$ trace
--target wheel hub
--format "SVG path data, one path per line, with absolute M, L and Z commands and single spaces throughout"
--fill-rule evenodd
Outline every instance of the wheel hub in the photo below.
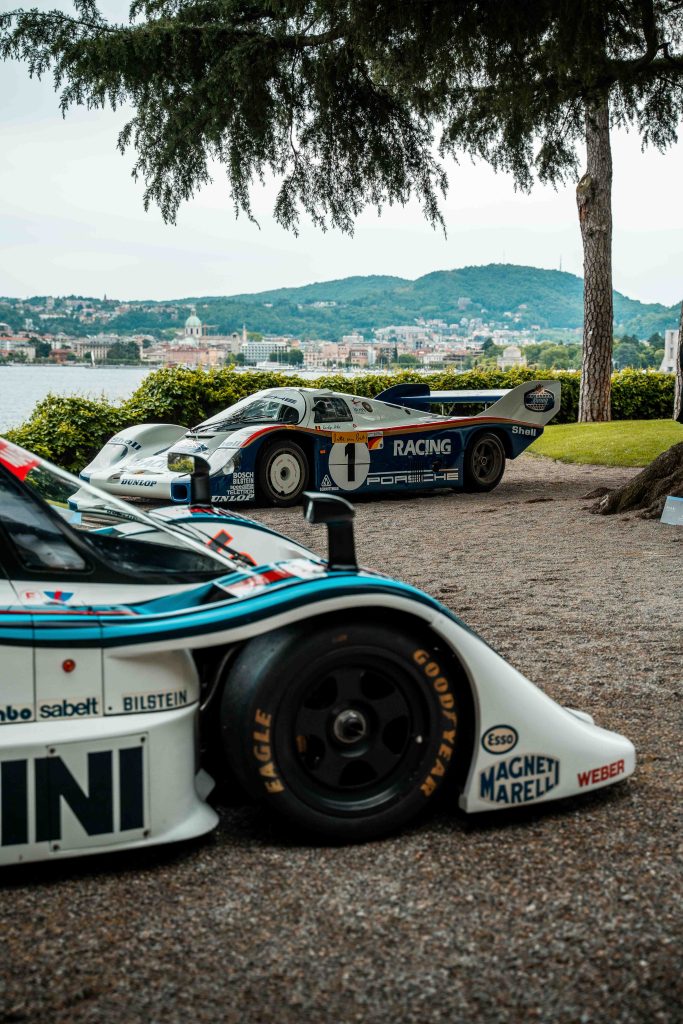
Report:
M 355 744 L 367 736 L 369 729 L 368 721 L 361 711 L 353 708 L 348 708 L 337 714 L 333 721 L 332 730 L 336 739 L 343 744 Z
M 271 485 L 275 491 L 281 495 L 288 496 L 294 493 L 300 484 L 301 472 L 299 464 L 294 456 L 288 452 L 281 452 L 276 455 L 271 464 L 269 473 Z

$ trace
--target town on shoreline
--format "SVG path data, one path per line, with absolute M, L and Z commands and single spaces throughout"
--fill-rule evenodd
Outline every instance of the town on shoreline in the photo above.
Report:
M 0 298 L 0 364 L 41 363 L 69 365 L 142 365 L 157 367 L 221 368 L 226 366 L 313 373 L 408 369 L 430 371 L 450 369 L 460 373 L 474 368 L 507 370 L 526 366 L 546 370 L 581 368 L 581 328 L 544 328 L 530 321 L 526 303 L 486 319 L 487 309 L 470 309 L 471 300 L 464 296 L 457 299 L 459 318 L 452 323 L 440 318 L 415 317 L 413 322 L 371 328 L 369 337 L 356 329 L 333 340 L 249 331 L 244 324 L 241 330 L 224 333 L 198 317 L 196 306 L 185 303 L 167 304 L 121 303 L 116 300 L 49 296 L 25 300 Z M 673 373 L 678 330 L 655 331 L 646 339 L 627 334 L 614 340 L 613 365 L 616 370 L 627 368 Z M 181 326 L 107 332 L 109 322 L 129 319 L 141 321 L 152 314 Z M 315 307 L 335 306 L 334 302 L 318 301 Z

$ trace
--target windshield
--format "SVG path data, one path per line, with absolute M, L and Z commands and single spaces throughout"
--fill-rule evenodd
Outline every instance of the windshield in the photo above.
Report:
M 192 428 L 192 434 L 214 432 L 242 425 L 279 423 L 288 424 L 296 424 L 301 421 L 305 407 L 301 396 L 293 391 L 282 395 L 276 395 L 266 392 L 261 392 L 241 400 L 222 412 Z
M 138 582 L 194 582 L 228 574 L 236 569 L 229 557 L 186 535 L 181 528 L 161 524 L 130 504 L 103 493 L 59 469 L 0 439 L 0 464 L 10 471 L 10 475 L 0 474 L 0 524 L 20 565 L 33 573 L 91 574 L 104 564 L 115 572 L 134 576 Z M 76 494 L 80 511 L 74 510 Z

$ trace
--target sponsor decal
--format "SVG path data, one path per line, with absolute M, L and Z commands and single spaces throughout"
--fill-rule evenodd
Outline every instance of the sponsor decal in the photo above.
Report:
M 156 481 L 152 479 L 126 478 L 120 480 L 120 486 L 151 487 L 155 485 Z
M 370 436 L 368 439 L 368 447 L 370 451 L 382 450 L 384 446 L 384 441 L 383 436 Z
M 43 703 L 38 705 L 38 714 L 41 719 L 54 718 L 90 717 L 99 715 L 98 701 L 96 697 L 91 697 L 84 700 L 76 702 L 72 702 L 65 699 L 58 703 L 49 704 Z
M 27 705 L 17 706 L 10 705 L 0 706 L 0 724 L 13 723 L 18 722 L 29 721 L 33 719 L 33 708 Z
M 332 481 L 327 473 L 323 478 L 320 485 L 321 490 L 331 490 L 338 489 L 332 482 Z
M 452 450 L 452 442 L 450 438 L 442 438 L 438 439 L 422 439 L 394 440 L 394 447 L 393 454 L 398 457 L 430 454 L 443 455 L 451 454 Z
M 58 591 L 21 591 L 20 595 L 22 602 L 33 605 L 66 605 L 76 596 L 74 592 Z M 78 603 L 78 599 L 74 603 Z
M 74 596 L 73 592 L 67 592 L 59 590 L 57 591 L 44 591 L 45 597 L 51 602 L 66 604 Z
M 253 485 L 235 485 L 229 489 L 226 500 L 231 501 L 250 501 L 254 496 L 254 490 Z
M 614 762 L 583 772 L 577 773 L 577 779 L 580 787 L 590 786 L 605 782 L 624 774 L 625 770 L 625 761 L 621 759 Z
M 525 393 L 524 400 L 525 408 L 531 411 L 542 413 L 552 410 L 555 405 L 555 398 L 553 392 L 546 389 L 541 385 Z
M 424 797 L 430 797 L 440 784 L 445 776 L 453 753 L 458 722 L 454 699 L 447 677 L 443 674 L 439 664 L 424 649 L 418 649 L 413 652 L 413 660 L 422 670 L 438 698 L 444 723 L 435 760 L 420 788 Z
M 508 753 L 513 750 L 518 741 L 518 733 L 512 726 L 504 725 L 498 725 L 488 729 L 482 737 L 481 743 L 484 750 L 492 754 L 501 755 Z
M 258 772 L 262 778 L 264 787 L 267 793 L 272 794 L 283 792 L 285 787 L 279 775 L 274 763 L 271 745 L 271 731 L 272 715 L 257 708 L 254 718 L 254 729 L 252 733 L 253 746 L 252 751 L 254 757 L 258 764 Z
M 35 842 L 50 842 L 62 840 L 62 804 L 67 805 L 86 834 L 90 837 L 145 828 L 144 795 L 144 747 L 141 743 L 137 746 L 86 753 L 87 789 L 83 789 L 62 756 L 6 760 L 0 763 L 1 846 L 25 845 L 35 838 Z
M 230 595 L 237 598 L 244 598 L 252 596 L 262 591 L 271 585 L 294 577 L 292 574 L 284 569 L 274 568 L 263 573 L 255 574 L 230 585 L 225 585 L 219 582 L 215 584 Z
M 188 702 L 186 690 L 178 690 L 154 693 L 137 693 L 123 694 L 122 705 L 124 713 L 160 711 L 186 706 Z
M 560 760 L 547 755 L 527 754 L 515 756 L 493 764 L 480 772 L 479 783 L 479 794 L 481 798 L 495 804 L 516 805 L 528 803 L 542 798 L 559 784 Z
M 22 481 L 26 478 L 29 472 L 39 464 L 39 459 L 30 455 L 29 453 L 5 440 L 0 438 L 0 463 L 4 466 L 15 476 Z
M 373 413 L 373 407 L 367 400 L 354 396 L 351 400 L 353 406 L 362 408 L 366 413 L 371 414 Z
M 142 446 L 140 443 L 133 439 L 127 439 L 120 435 L 116 435 L 111 441 L 106 443 L 113 444 L 122 444 L 134 450 L 141 450 Z
M 294 577 L 302 579 L 311 579 L 316 578 L 322 575 L 326 572 L 326 565 L 311 562 L 307 559 L 291 559 L 277 565 L 286 569 L 288 575 Z
M 368 485 L 389 486 L 399 484 L 437 483 L 446 482 L 450 483 L 457 482 L 459 478 L 459 471 L 454 469 L 440 471 L 424 470 L 393 473 L 372 474 L 368 476 L 367 481 Z
M 511 429 L 513 434 L 523 435 L 527 436 L 536 437 L 538 433 L 537 429 L 521 427 L 517 425 L 513 425 Z

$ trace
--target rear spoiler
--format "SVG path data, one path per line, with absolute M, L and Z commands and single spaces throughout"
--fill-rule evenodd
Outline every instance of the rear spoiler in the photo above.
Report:
M 556 380 L 534 380 L 519 385 L 512 389 L 487 389 L 477 390 L 431 391 L 426 383 L 410 383 L 395 385 L 376 396 L 376 400 L 386 402 L 428 413 L 434 405 L 469 405 L 482 404 L 486 407 L 477 416 L 519 420 L 544 426 L 560 409 L 561 384 Z
M 430 411 L 432 405 L 437 404 L 492 404 L 508 394 L 509 390 L 504 389 L 496 390 L 483 390 L 431 391 L 427 384 L 417 383 L 407 383 L 392 386 L 376 396 L 376 400 L 399 405 L 421 411 Z

